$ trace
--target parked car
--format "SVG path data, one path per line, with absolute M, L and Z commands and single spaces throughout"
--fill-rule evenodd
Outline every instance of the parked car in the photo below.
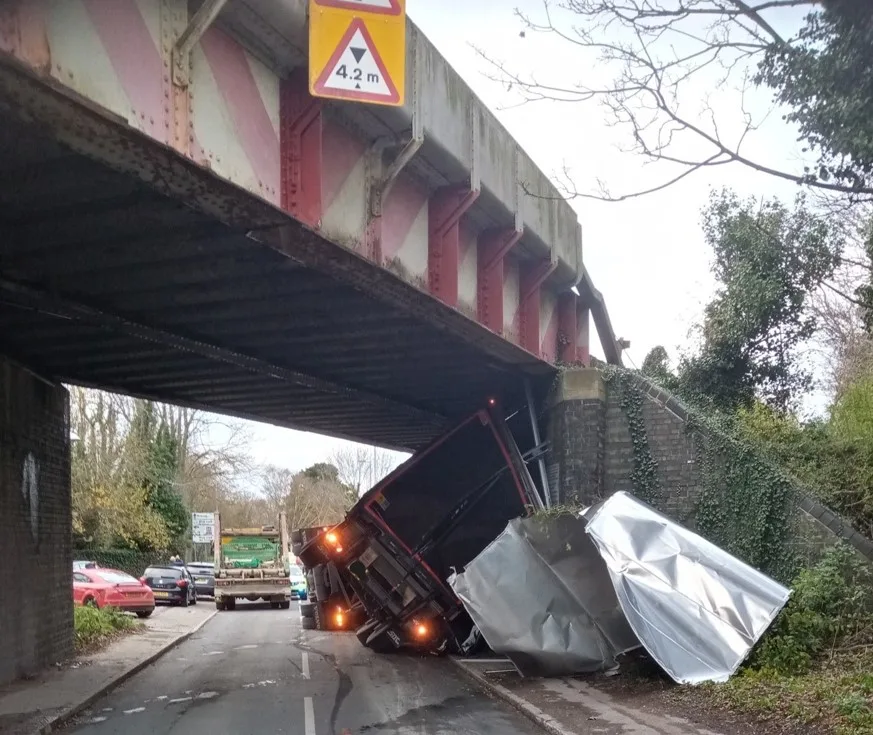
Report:
M 194 584 L 197 595 L 201 596 L 214 597 L 215 587 L 215 577 L 214 564 L 210 562 L 192 562 L 187 564 L 187 568 L 194 578 Z
M 289 579 L 291 585 L 292 597 L 301 600 L 307 600 L 307 584 L 305 576 L 300 566 L 296 565 L 290 565 Z
M 169 565 L 154 565 L 147 568 L 140 579 L 146 585 L 151 588 L 156 602 L 175 604 L 186 606 L 197 603 L 197 595 L 193 577 L 186 567 Z
M 96 569 L 88 568 L 81 568 L 73 571 L 73 594 L 74 604 L 91 606 L 102 608 L 110 606 L 125 611 L 135 613 L 142 619 L 151 615 L 155 606 L 155 598 L 151 589 L 139 580 L 121 571 L 103 568 Z

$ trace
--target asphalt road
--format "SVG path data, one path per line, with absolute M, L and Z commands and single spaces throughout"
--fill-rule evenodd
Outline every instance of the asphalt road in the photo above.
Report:
M 302 631 L 296 602 L 289 611 L 243 603 L 232 612 L 220 612 L 195 635 L 99 701 L 66 728 L 68 732 L 93 734 L 162 735 L 171 733 L 224 735 L 291 733 L 295 735 L 514 735 L 542 735 L 542 731 L 512 708 L 480 691 L 449 660 L 405 655 L 377 655 L 362 647 L 352 634 Z

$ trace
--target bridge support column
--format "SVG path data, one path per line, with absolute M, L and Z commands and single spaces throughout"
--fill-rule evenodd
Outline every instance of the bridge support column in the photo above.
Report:
M 0 606 L 0 626 L 4 646 L 0 661 L 0 684 L 32 674 L 69 656 L 73 648 L 70 455 L 68 394 L 62 386 L 46 382 L 27 370 L 0 357 L 0 522 L 0 587 L 4 604 Z
M 541 286 L 557 267 L 557 260 L 548 259 L 532 265 L 523 265 L 519 281 L 520 338 L 521 346 L 536 356 L 541 356 L 540 316 L 541 308 Z
M 502 335 L 504 330 L 504 261 L 506 256 L 523 235 L 523 231 L 508 228 L 482 231 L 477 242 L 478 251 L 477 264 L 477 315 L 479 322 L 495 333 Z
M 282 208 L 309 226 L 320 227 L 322 217 L 322 101 L 309 95 L 306 69 L 298 69 L 287 79 L 282 81 L 280 93 L 280 120 L 281 198 Z
M 548 470 L 553 504 L 589 505 L 603 498 L 604 486 L 606 430 L 606 385 L 601 373 L 594 368 L 573 368 L 563 372 L 550 397 L 548 419 L 548 432 L 551 448 L 547 456 Z
M 478 197 L 479 191 L 465 186 L 449 186 L 439 189 L 429 200 L 428 221 L 429 225 L 428 244 L 428 285 L 432 294 L 450 306 L 457 307 L 460 260 L 460 239 L 459 230 L 461 217 L 472 205 Z

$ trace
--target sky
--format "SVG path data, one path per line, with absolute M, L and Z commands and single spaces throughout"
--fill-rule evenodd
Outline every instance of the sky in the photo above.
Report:
M 581 82 L 591 87 L 609 77 L 609 70 L 579 47 L 550 35 L 525 32 L 512 7 L 541 16 L 542 0 L 406 0 L 410 17 L 547 174 L 569 171 L 576 190 L 591 191 L 603 180 L 613 195 L 658 183 L 677 173 L 666 164 L 647 164 L 639 156 L 622 150 L 629 142 L 627 129 L 609 124 L 605 110 L 596 103 L 539 102 L 522 105 L 507 84 L 494 80 L 495 69 L 476 49 L 512 70 L 534 75 L 542 82 L 571 85 Z M 639 366 L 649 349 L 662 344 L 674 359 L 680 347 L 689 345 L 689 331 L 715 287 L 709 273 L 709 254 L 700 227 L 700 213 L 712 189 L 728 185 L 744 196 L 794 198 L 798 187 L 734 164 L 700 171 L 664 191 L 615 204 L 579 198 L 572 201 L 583 227 L 584 259 L 596 286 L 604 295 L 616 335 L 632 341 L 626 356 L 630 366 Z M 327 458 L 339 448 L 351 444 L 341 440 L 259 424 L 250 425 L 254 460 L 296 470 Z M 795 170 L 801 154 L 793 132 L 774 113 L 743 143 L 748 157 Z M 684 109 L 697 114 L 705 99 L 717 113 L 720 131 L 725 138 L 739 134 L 739 93 L 729 88 L 718 88 L 716 77 L 705 77 L 680 100 Z M 767 17 L 777 28 L 797 27 L 803 13 L 786 8 Z M 766 93 L 746 98 L 746 109 L 760 119 L 771 108 Z M 592 354 L 601 355 L 595 332 L 592 328 Z M 688 156 L 699 152 L 689 140 L 683 150 Z M 397 463 L 406 456 L 396 452 Z

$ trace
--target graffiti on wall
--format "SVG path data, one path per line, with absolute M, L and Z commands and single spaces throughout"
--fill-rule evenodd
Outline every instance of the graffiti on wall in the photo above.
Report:
M 29 451 L 23 463 L 21 492 L 28 511 L 31 534 L 35 543 L 39 542 L 39 466 L 33 454 Z

